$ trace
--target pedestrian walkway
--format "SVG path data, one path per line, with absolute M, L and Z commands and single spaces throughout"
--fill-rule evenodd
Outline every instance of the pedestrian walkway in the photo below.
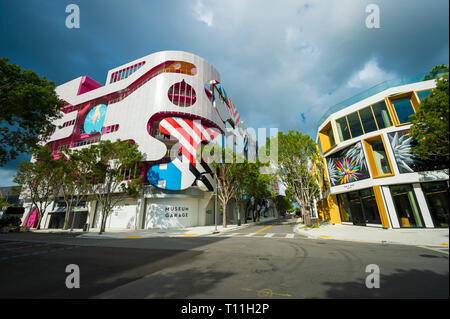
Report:
M 386 229 L 374 227 L 336 224 L 324 224 L 317 228 L 307 228 L 299 224 L 294 229 L 296 233 L 315 239 L 330 239 L 360 242 L 366 242 L 388 244 L 399 244 L 443 248 L 448 250 L 449 240 L 449 229 Z
M 259 233 L 255 232 L 251 233 L 243 233 L 229 232 L 231 233 L 215 234 L 209 235 L 209 237 L 237 237 L 256 238 L 260 238 L 281 239 L 296 239 L 301 238 L 305 239 L 305 237 L 301 235 L 293 233 Z

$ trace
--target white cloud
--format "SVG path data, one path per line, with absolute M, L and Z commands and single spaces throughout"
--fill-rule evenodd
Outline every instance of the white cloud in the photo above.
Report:
M 361 70 L 352 75 L 350 79 L 347 84 L 350 88 L 368 88 L 381 82 L 395 78 L 397 76 L 393 73 L 384 71 L 379 67 L 377 61 L 374 59 L 370 59 L 364 66 Z
M 210 28 L 213 24 L 213 21 L 214 15 L 213 11 L 209 8 L 205 7 L 205 5 L 202 0 L 198 0 L 195 5 L 193 9 L 194 11 L 194 15 L 197 20 L 206 23 Z

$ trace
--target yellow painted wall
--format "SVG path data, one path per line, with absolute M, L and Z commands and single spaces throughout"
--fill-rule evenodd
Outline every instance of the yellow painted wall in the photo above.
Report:
M 340 224 L 341 220 L 339 212 L 339 208 L 338 208 L 336 195 L 328 195 L 328 196 L 317 203 L 317 207 L 319 216 L 320 219 L 324 221 L 329 221 L 334 224 Z

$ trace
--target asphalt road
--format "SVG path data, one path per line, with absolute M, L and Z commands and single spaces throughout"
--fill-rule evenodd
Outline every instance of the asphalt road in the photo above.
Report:
M 251 226 L 232 232 L 209 236 L 180 238 L 101 239 L 77 238 L 71 234 L 18 233 L 0 234 L 0 298 L 116 298 L 241 299 L 289 299 L 312 298 L 449 298 L 449 266 L 448 255 L 437 251 L 411 246 L 371 244 L 330 240 L 311 240 L 293 232 L 294 224 L 289 221 L 280 220 L 275 222 Z M 68 264 L 77 264 L 80 270 L 80 288 L 68 289 L 65 284 L 68 275 L 65 271 Z M 366 288 L 366 266 L 376 264 L 380 270 L 380 288 Z

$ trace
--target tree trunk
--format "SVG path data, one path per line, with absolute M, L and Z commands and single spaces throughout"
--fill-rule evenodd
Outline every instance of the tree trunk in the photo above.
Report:
M 102 212 L 102 218 L 100 230 L 99 234 L 100 234 L 104 232 L 105 232 L 106 221 L 107 219 L 107 215 L 104 209 Z
M 68 222 L 69 224 L 70 215 L 72 207 L 72 204 L 68 204 L 68 206 L 66 202 L 66 212 L 64 224 L 63 229 L 66 230 L 69 228 Z
M 237 218 L 238 220 L 237 225 L 240 226 L 241 224 L 240 208 L 239 202 L 236 203 L 237 207 Z
M 38 222 L 36 228 L 38 230 L 40 229 L 40 225 L 43 215 L 40 214 L 40 211 L 38 214 L 39 218 L 38 216 Z
M 223 228 L 226 228 L 227 227 L 226 218 L 226 205 L 227 204 L 223 205 Z

